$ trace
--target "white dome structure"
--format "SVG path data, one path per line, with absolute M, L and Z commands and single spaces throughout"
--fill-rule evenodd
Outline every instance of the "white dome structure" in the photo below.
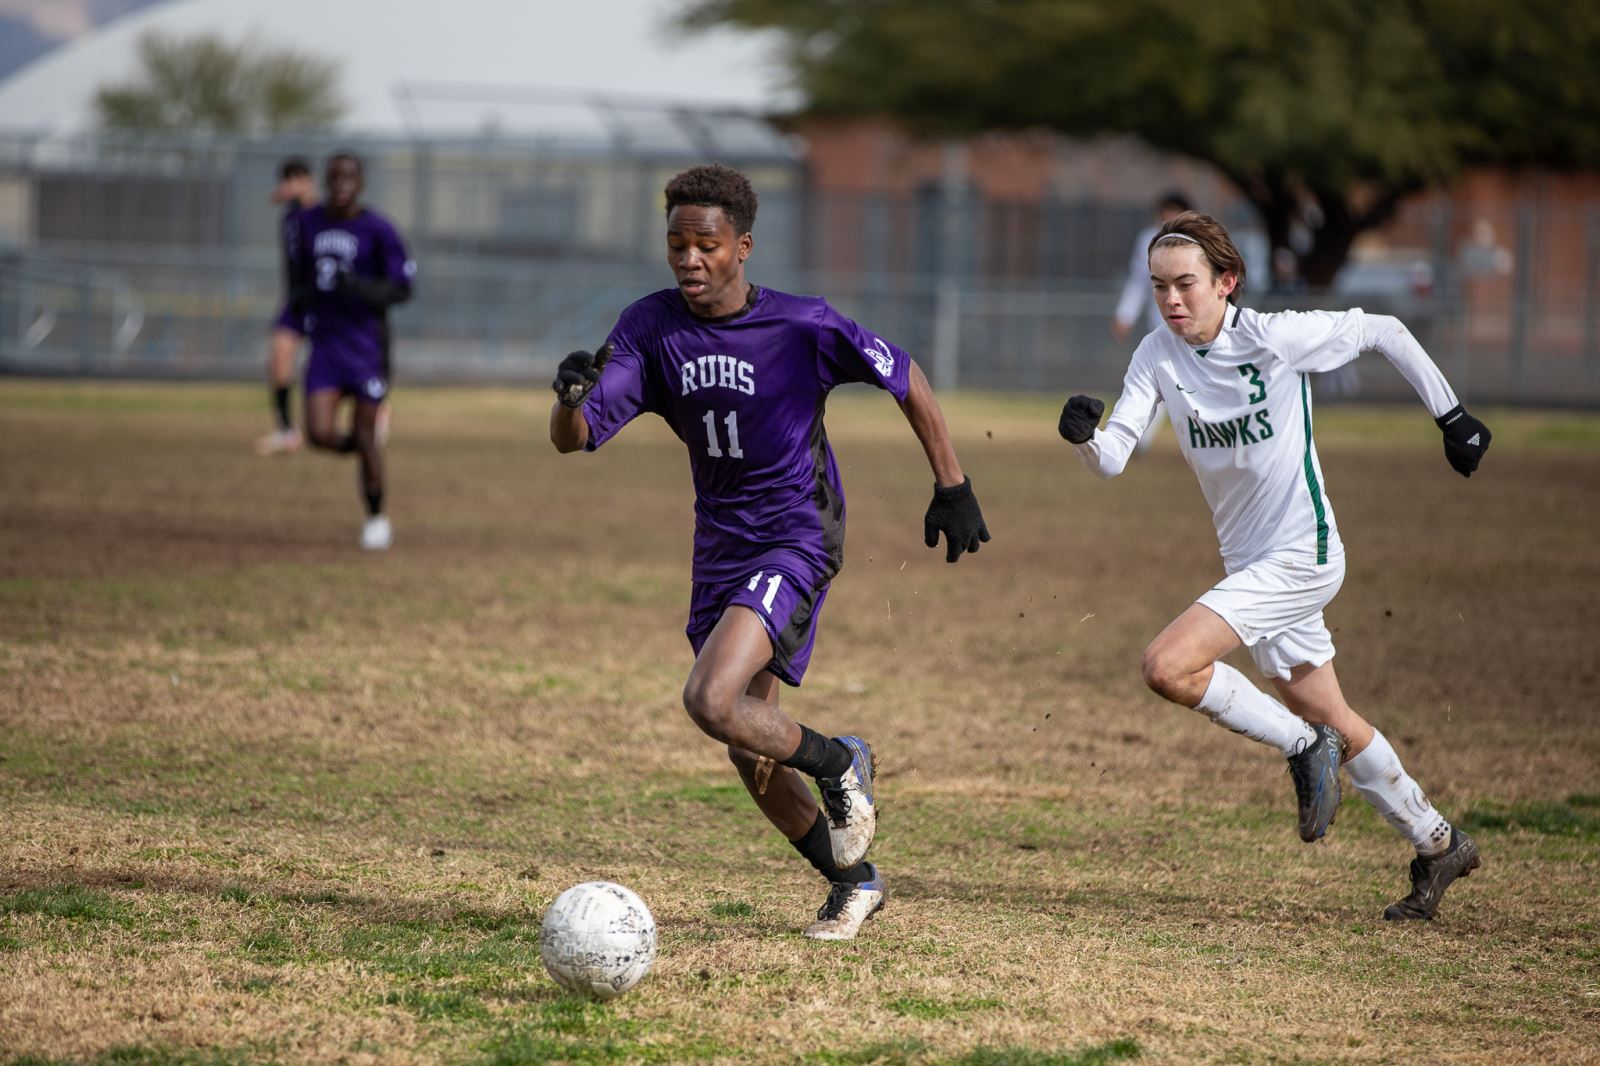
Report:
M 347 109 L 339 128 L 344 132 L 385 135 L 465 133 L 618 136 L 617 113 L 642 110 L 770 111 L 787 103 L 774 36 L 721 30 L 678 35 L 667 24 L 682 0 L 582 0 L 572 3 L 507 0 L 451 0 L 446 4 L 403 4 L 380 0 L 169 0 L 116 21 L 21 68 L 0 84 L 0 129 L 55 137 L 95 128 L 94 93 L 104 85 L 125 83 L 139 74 L 138 39 L 150 32 L 181 38 L 203 34 L 333 58 L 342 68 L 338 92 Z

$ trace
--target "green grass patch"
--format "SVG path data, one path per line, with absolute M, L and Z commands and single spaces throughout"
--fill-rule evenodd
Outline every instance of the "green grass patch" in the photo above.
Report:
M 805 1056 L 800 1061 L 817 1066 L 912 1066 L 926 1063 L 929 1046 L 923 1041 L 911 1039 L 877 1042 L 856 1049 L 816 1051 Z
M 241 941 L 241 948 L 246 955 L 259 962 L 280 964 L 304 958 L 295 942 L 276 929 L 263 929 L 250 934 Z
M 388 993 L 383 999 L 384 1004 L 402 1006 L 424 1021 L 462 1021 L 488 1018 L 490 1013 L 480 996 L 463 990 L 447 988 L 413 988 Z
M 1546 835 L 1591 840 L 1600 839 L 1600 813 L 1590 813 L 1587 802 L 1575 804 L 1574 800 L 1586 801 L 1595 797 L 1571 796 L 1566 802 L 1546 801 L 1526 801 L 1509 804 L 1485 804 L 1470 808 L 1457 824 L 1469 832 L 1521 829 Z
M 220 897 L 227 901 L 245 905 L 252 903 L 256 898 L 244 886 L 236 884 L 230 884 L 223 889 Z
M 546 994 L 556 997 L 534 1004 L 532 1021 L 516 1025 L 481 1044 L 480 1066 L 528 1066 L 550 1062 L 581 1063 L 641 1063 L 696 1062 L 732 1055 L 735 1051 L 706 1036 L 681 1041 L 660 1039 L 658 1033 L 645 1040 L 646 1028 L 641 1022 L 621 1016 L 609 1005 L 551 992 Z
M 90 890 L 82 886 L 56 886 L 47 888 L 25 890 L 12 896 L 0 898 L 0 911 L 18 914 L 42 914 L 52 917 L 92 921 L 120 921 L 125 910 L 107 894 Z
M 474 988 L 494 990 L 525 979 L 527 974 L 541 972 L 538 920 L 530 917 L 496 916 L 486 919 L 475 911 L 445 921 L 411 920 L 377 923 L 347 931 L 342 938 L 341 954 L 394 975 L 424 981 L 467 980 Z M 485 936 L 475 920 L 498 926 Z
M 888 1009 L 903 1016 L 930 1020 L 947 1018 L 974 1011 L 998 1008 L 1002 1005 L 995 999 L 942 1000 L 912 996 L 904 996 L 890 1000 L 885 1004 Z
M 653 798 L 700 804 L 731 813 L 747 813 L 754 810 L 744 786 L 737 784 L 719 784 L 713 785 L 694 783 L 671 789 L 663 789 Z
M 1069 1052 L 1044 1052 L 1018 1048 L 993 1049 L 981 1047 L 966 1055 L 946 1061 L 952 1066 L 1095 1066 L 1139 1057 L 1141 1052 L 1137 1042 L 1129 1037 Z
M 357 902 L 355 898 L 346 893 L 335 890 L 324 890 L 315 892 L 282 894 L 277 897 L 280 901 L 294 905 L 347 905 Z
M 720 901 L 713 904 L 710 909 L 713 916 L 721 918 L 741 918 L 753 916 L 755 912 L 754 906 L 747 902 L 741 901 Z

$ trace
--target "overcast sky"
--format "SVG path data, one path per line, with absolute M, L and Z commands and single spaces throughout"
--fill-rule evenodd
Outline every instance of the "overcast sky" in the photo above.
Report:
M 686 0 L 584 0 L 556 3 L 515 0 L 449 0 L 450 18 L 441 21 L 436 4 L 372 0 L 0 0 L 0 30 L 9 42 L 28 37 L 43 53 L 6 76 L 0 62 L 0 127 L 65 134 L 94 126 L 96 89 L 139 79 L 138 40 L 152 30 L 182 39 L 205 34 L 332 59 L 337 70 L 334 94 L 346 105 L 340 127 L 370 133 L 474 131 L 550 135 L 607 124 L 607 109 L 626 109 L 638 115 L 675 106 L 781 112 L 793 98 L 774 35 L 723 29 L 674 34 L 669 21 Z

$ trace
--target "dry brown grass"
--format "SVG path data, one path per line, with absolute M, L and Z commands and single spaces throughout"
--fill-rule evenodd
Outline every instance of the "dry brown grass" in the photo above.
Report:
M 1217 577 L 1219 564 L 1203 501 L 1168 441 L 1117 482 L 1093 480 L 1055 437 L 1048 401 L 960 397 L 950 417 L 996 541 L 955 568 L 919 543 L 929 478 L 907 430 L 881 396 L 840 395 L 828 420 L 852 502 L 847 566 L 829 598 L 812 674 L 785 702 L 802 722 L 870 736 L 886 758 L 880 862 L 892 903 L 853 945 L 816 945 L 796 935 L 822 888 L 744 800 L 725 761 L 680 712 L 691 505 L 681 444 L 641 423 L 596 457 L 556 457 L 543 441 L 544 394 L 488 391 L 403 393 L 393 450 L 396 550 L 376 559 L 354 550 L 359 515 L 348 465 L 309 455 L 261 462 L 247 448 L 264 415 L 258 389 L 6 382 L 0 392 L 0 1061 L 725 1061 L 1042 1063 L 1143 1061 L 1600 1062 L 1600 734 L 1593 705 L 1600 633 L 1600 422 L 1583 416 L 1500 412 L 1485 472 L 1462 482 L 1441 461 L 1435 433 L 1418 411 L 1329 412 L 1318 436 L 1352 567 L 1331 614 L 1347 696 L 1380 724 L 1445 813 L 1475 826 L 1487 861 L 1428 927 L 1390 928 L 1377 916 L 1404 887 L 1405 848 L 1353 793 L 1325 844 L 1298 843 L 1282 761 L 1145 693 L 1136 666 L 1143 643 Z M 541 908 L 567 884 L 596 876 L 625 881 L 652 903 L 664 936 L 658 969 L 638 992 L 604 1009 L 562 999 L 537 967 Z

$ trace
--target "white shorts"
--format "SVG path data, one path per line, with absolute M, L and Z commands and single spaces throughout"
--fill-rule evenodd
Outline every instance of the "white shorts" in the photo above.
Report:
M 1305 559 L 1302 551 L 1291 555 L 1270 556 L 1230 575 L 1196 601 L 1222 617 L 1248 648 L 1255 663 L 1265 676 L 1289 681 L 1293 667 L 1303 664 L 1321 666 L 1335 656 L 1333 642 L 1324 621 L 1323 610 L 1341 588 L 1345 573 L 1344 555 L 1333 556 L 1322 566 Z

